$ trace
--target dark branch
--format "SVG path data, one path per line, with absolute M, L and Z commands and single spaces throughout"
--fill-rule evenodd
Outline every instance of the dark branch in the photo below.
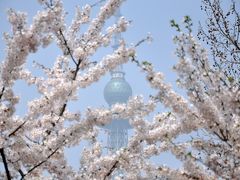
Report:
M 10 137 L 14 135 L 15 135 L 15 133 L 21 129 L 27 122 L 27 120 L 26 120 L 21 124 L 8 135 L 8 137 Z M 66 107 L 63 106 L 62 110 L 61 111 L 61 116 L 62 116 L 64 112 Z M 66 106 L 66 105 L 65 104 L 65 106 Z
M 60 28 L 59 32 L 63 40 L 63 42 L 68 52 L 68 53 L 70 56 L 72 60 L 75 64 L 76 66 L 77 64 L 77 63 L 73 56 L 72 52 L 69 46 L 68 45 L 67 41 L 64 35 L 63 34 L 62 30 Z
M 16 128 L 13 132 L 8 135 L 10 137 L 16 133 L 16 132 L 22 128 L 27 121 L 24 121 L 23 123 Z
M 213 133 L 221 140 L 227 144 L 231 149 L 233 147 L 231 146 L 233 145 L 229 144 L 228 139 L 227 139 L 224 137 L 223 137 L 216 132 L 214 131 Z
M 48 155 L 46 159 L 33 166 L 32 168 L 27 171 L 27 173 L 23 174 L 20 175 L 22 176 L 21 180 L 23 180 L 25 176 L 32 172 L 33 171 L 44 163 L 48 161 L 48 159 L 52 157 L 59 149 L 61 146 L 57 147 L 50 155 Z
M 67 104 L 65 103 L 61 109 L 59 116 L 62 116 L 66 108 Z
M 0 99 L 1 99 L 5 90 L 5 87 L 2 87 L 1 94 L 0 95 Z
M 7 164 L 6 158 L 4 153 L 4 149 L 2 148 L 1 147 L 0 152 L 3 162 L 7 177 L 8 180 L 11 180 L 11 176 L 8 168 L 8 162 Z
M 17 171 L 20 173 L 21 177 L 21 179 L 24 179 L 24 174 L 22 170 L 20 169 Z
M 104 180 L 106 180 L 107 176 L 108 178 L 116 168 L 119 162 L 120 161 L 115 161 L 115 162 L 111 168 L 108 172 L 104 177 Z

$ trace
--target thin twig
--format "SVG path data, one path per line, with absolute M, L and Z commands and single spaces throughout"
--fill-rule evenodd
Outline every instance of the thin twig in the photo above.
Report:
M 137 42 L 134 46 L 134 47 L 138 47 L 139 46 L 148 39 L 146 38 L 143 39 Z
M 69 46 L 68 45 L 67 41 L 64 35 L 63 34 L 62 30 L 60 28 L 59 32 L 62 37 L 64 44 L 71 58 L 75 64 L 76 66 L 77 64 L 77 63 L 72 54 L 72 51 L 71 51 Z
M 57 147 L 50 155 L 48 155 L 46 159 L 40 162 L 34 166 L 29 170 L 28 169 L 27 173 L 23 174 L 20 175 L 22 176 L 21 180 L 23 180 L 26 175 L 27 175 L 40 166 L 44 163 L 50 158 L 52 157 L 50 156 L 52 156 L 58 151 L 61 146 Z
M 231 149 L 232 147 L 232 146 L 228 141 L 228 140 L 222 137 L 216 132 L 214 131 L 213 133 L 221 140 L 227 144 Z
M 24 127 L 24 125 L 27 121 L 28 120 L 25 121 L 20 125 L 11 133 L 8 135 L 10 137 L 16 133 L 16 132 L 22 128 L 23 125 Z
M 96 6 L 105 1 L 107 0 L 100 0 L 96 2 L 89 6 L 92 8 Z

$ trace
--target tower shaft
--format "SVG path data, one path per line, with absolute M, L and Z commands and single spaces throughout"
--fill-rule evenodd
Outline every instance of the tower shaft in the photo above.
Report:
M 112 128 L 114 129 L 109 129 L 108 138 L 108 148 L 110 152 L 115 152 L 121 148 L 124 147 L 126 147 L 128 143 L 128 131 L 127 129 L 117 128 Z

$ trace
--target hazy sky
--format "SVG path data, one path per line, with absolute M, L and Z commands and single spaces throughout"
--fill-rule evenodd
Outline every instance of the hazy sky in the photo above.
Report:
M 175 84 L 176 76 L 171 67 L 178 61 L 174 55 L 174 50 L 175 46 L 172 41 L 175 31 L 170 27 L 169 22 L 173 18 L 180 23 L 185 15 L 190 15 L 194 23 L 194 34 L 197 34 L 198 21 L 204 22 L 204 13 L 200 9 L 201 0 L 127 0 L 121 8 L 122 15 L 133 22 L 132 23 L 127 32 L 123 34 L 123 36 L 129 44 L 137 42 L 147 35 L 150 31 L 154 39 L 151 45 L 146 43 L 140 46 L 137 50 L 138 60 L 146 60 L 154 64 L 155 68 L 163 72 L 166 77 L 166 81 L 173 83 L 173 87 L 179 92 L 184 92 L 176 88 Z M 84 110 L 87 106 L 96 107 L 103 106 L 108 107 L 103 97 L 103 90 L 105 85 L 109 80 L 110 78 L 109 73 L 97 83 L 85 89 L 79 91 L 79 101 L 70 104 L 71 110 Z M 35 0 L 0 0 L 0 33 L 6 32 L 10 32 L 10 27 L 7 22 L 6 13 L 6 9 L 11 8 L 28 12 L 29 16 L 29 22 L 31 22 L 34 14 L 42 8 Z M 132 86 L 134 96 L 135 95 L 142 94 L 147 97 L 155 92 L 151 90 L 145 80 L 144 75 L 135 65 L 130 62 L 123 67 L 126 73 L 126 79 Z M 28 57 L 28 63 L 26 66 L 36 74 L 41 74 L 38 70 L 32 67 L 33 60 L 50 67 L 52 65 L 56 56 L 61 53 L 54 44 L 48 48 L 39 50 L 41 51 Z M 34 87 L 29 87 L 24 83 L 19 81 L 15 86 L 15 92 L 22 98 L 21 102 L 18 106 L 17 114 L 22 115 L 26 113 L 27 101 L 32 99 L 37 96 L 38 96 Z M 97 1 L 91 0 L 64 0 L 65 10 L 68 12 L 67 17 L 67 24 L 70 24 L 71 19 L 74 15 L 76 4 L 81 6 L 87 3 L 92 4 Z M 177 161 L 173 161 L 169 155 L 166 154 L 157 160 L 168 165 L 175 167 L 179 165 Z M 96 55 L 91 58 L 94 60 L 99 60 L 105 54 L 113 50 L 109 48 L 107 49 L 101 49 Z M 5 59 L 4 49 L 5 45 L 2 39 L 0 41 L 0 57 L 1 61 Z M 71 152 L 71 161 L 75 166 L 78 161 L 74 157 L 79 153 L 76 149 Z M 99 7 L 95 7 L 92 16 L 94 17 Z M 159 106 L 158 113 L 164 110 Z M 113 18 L 107 23 L 109 24 L 113 22 L 114 18 Z
M 161 71 L 165 74 L 167 82 L 175 83 L 176 77 L 171 68 L 177 61 L 174 55 L 174 50 L 175 46 L 172 41 L 175 30 L 169 26 L 169 20 L 174 19 L 180 23 L 185 15 L 190 15 L 195 25 L 195 29 L 194 33 L 196 34 L 199 20 L 204 21 L 203 17 L 204 13 L 200 9 L 201 0 L 126 0 L 121 8 L 122 15 L 133 22 L 132 23 L 127 32 L 122 35 L 130 45 L 132 43 L 134 44 L 146 36 L 149 31 L 155 40 L 150 44 L 145 43 L 137 49 L 138 60 L 146 60 L 154 64 L 156 69 Z M 0 0 L 0 24 L 1 22 L 0 34 L 10 31 L 10 27 L 6 17 L 6 9 L 11 8 L 28 12 L 29 18 L 28 16 L 29 23 L 31 23 L 33 15 L 42 8 L 35 0 Z M 97 83 L 80 92 L 80 100 L 77 108 L 84 109 L 88 105 L 98 106 L 101 105 L 106 105 L 103 98 L 103 89 L 109 78 L 109 74 Z M 139 94 L 149 95 L 149 90 L 148 85 L 145 81 L 144 76 L 135 65 L 130 62 L 123 67 L 126 73 L 126 78 L 131 85 L 132 83 L 133 94 Z M 38 70 L 32 68 L 32 62 L 36 61 L 47 66 L 51 66 L 56 56 L 61 53 L 55 45 L 53 45 L 45 49 L 42 49 L 35 54 L 31 54 L 28 58 L 28 63 L 26 67 L 34 71 L 35 74 L 38 74 Z M 71 23 L 71 19 L 74 15 L 76 5 L 82 6 L 87 3 L 92 4 L 98 0 L 64 0 L 65 9 L 68 13 L 66 17 L 67 21 L 67 25 Z M 111 53 L 112 49 L 111 48 L 105 49 L 102 48 L 92 59 L 97 61 L 108 52 Z M 0 59 L 3 60 L 5 55 L 4 52 L 4 42 L 1 38 L 0 43 L 0 48 L 1 50 Z M 27 87 L 19 87 L 18 90 L 24 98 L 30 98 L 28 92 L 27 97 L 21 93 Z M 94 17 L 99 8 L 98 6 L 93 9 L 92 17 Z M 17 111 L 21 114 L 25 113 L 25 107 L 21 105 L 21 110 Z M 111 24 L 115 18 L 113 18 L 106 24 Z

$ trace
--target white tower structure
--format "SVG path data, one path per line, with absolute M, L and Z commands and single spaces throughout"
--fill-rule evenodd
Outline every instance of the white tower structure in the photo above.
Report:
M 119 67 L 112 71 L 111 74 L 111 79 L 107 84 L 104 89 L 104 97 L 106 101 L 109 105 L 110 106 L 114 105 L 116 103 L 126 103 L 128 100 L 131 95 L 132 97 L 132 89 L 128 82 L 125 79 L 125 74 L 121 65 Z M 104 127 L 104 128 L 108 129 L 108 149 L 110 152 L 114 152 L 122 147 L 123 147 L 127 146 L 128 140 L 128 129 L 131 129 L 131 127 L 128 120 L 126 119 L 112 119 L 112 122 Z M 114 42 L 113 49 L 115 49 L 118 47 L 120 39 L 121 39 L 121 34 L 117 34 L 114 38 Z M 121 15 L 120 10 L 118 10 L 115 15 L 116 19 L 116 23 Z

